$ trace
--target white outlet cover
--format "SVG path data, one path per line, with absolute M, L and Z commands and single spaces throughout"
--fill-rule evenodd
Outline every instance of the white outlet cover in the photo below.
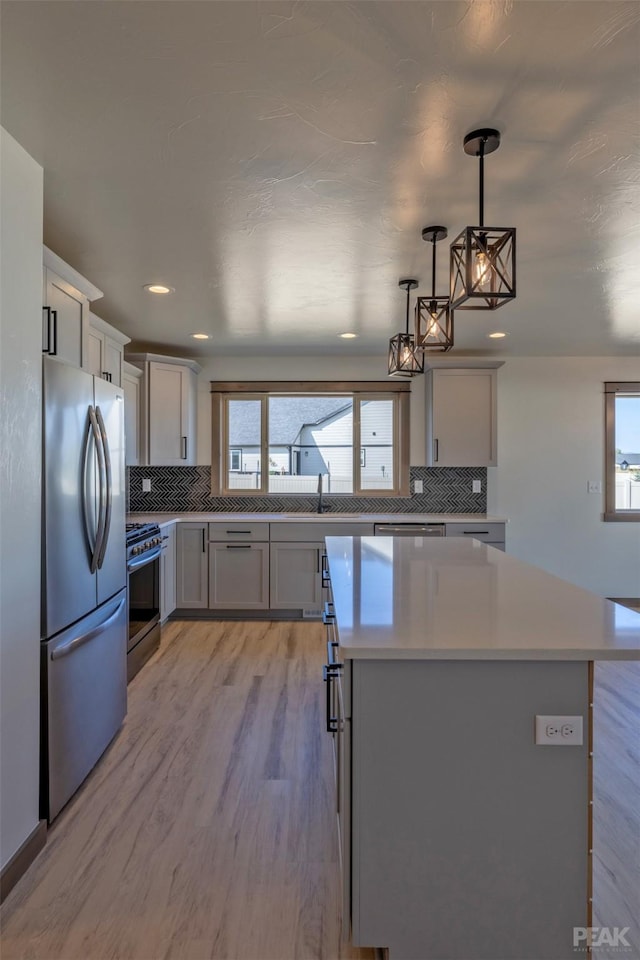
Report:
M 151 492 L 151 480 L 148 478 L 144 478 L 146 479 L 142 479 L 142 492 L 146 493 Z
M 478 479 L 473 479 L 472 482 L 472 492 L 475 494 L 481 493 L 482 489 L 482 482 Z
M 539 745 L 569 746 L 583 744 L 583 716 L 545 715 L 535 715 L 535 743 Z
M 423 492 L 423 480 L 421 479 L 416 479 L 414 482 L 414 493 L 418 494 L 422 494 Z

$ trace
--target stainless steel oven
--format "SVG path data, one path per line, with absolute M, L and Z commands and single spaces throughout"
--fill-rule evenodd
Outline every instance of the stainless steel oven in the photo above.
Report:
M 158 524 L 129 524 L 127 528 L 128 631 L 127 654 L 127 678 L 129 682 L 137 673 L 159 646 L 160 640 L 160 557 L 162 545 L 162 538 Z

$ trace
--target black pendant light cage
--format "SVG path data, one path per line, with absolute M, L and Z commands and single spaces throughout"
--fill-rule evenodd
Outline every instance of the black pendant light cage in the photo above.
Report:
M 388 366 L 388 376 L 409 378 L 424 373 L 424 358 L 422 352 L 417 350 L 414 335 L 409 332 L 410 291 L 418 286 L 416 279 L 404 279 L 399 281 L 399 287 L 406 289 L 406 325 L 404 333 L 399 333 L 390 339 L 389 343 Z
M 484 157 L 497 149 L 500 143 L 500 132 L 492 129 L 482 129 L 470 132 L 464 139 L 464 152 L 479 159 L 479 226 L 467 226 L 453 241 L 450 248 L 450 297 L 452 310 L 495 310 L 516 297 L 516 229 L 509 227 L 488 227 L 484 225 Z
M 453 312 L 450 307 L 450 297 L 438 297 L 435 292 L 436 286 L 436 243 L 447 237 L 447 229 L 442 226 L 430 226 L 422 229 L 422 238 L 432 243 L 432 293 L 430 297 L 417 297 L 415 312 L 415 340 L 416 348 L 425 352 L 446 352 L 454 346 L 453 333 Z

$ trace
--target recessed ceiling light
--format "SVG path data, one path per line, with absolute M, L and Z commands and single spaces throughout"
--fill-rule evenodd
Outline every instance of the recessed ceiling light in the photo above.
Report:
M 487 336 L 492 339 L 501 339 L 506 337 L 507 333 L 499 331 L 494 331 L 496 332 L 489 333 Z
M 346 332 L 339 335 L 339 336 L 344 339 L 353 339 L 358 337 L 358 334 L 351 332 Z
M 160 284 L 153 283 L 144 285 L 144 289 L 151 293 L 158 294 L 167 294 L 175 292 L 175 288 Z
M 209 335 L 204 333 L 195 333 L 191 335 L 193 339 L 202 340 L 207 340 L 209 339 Z

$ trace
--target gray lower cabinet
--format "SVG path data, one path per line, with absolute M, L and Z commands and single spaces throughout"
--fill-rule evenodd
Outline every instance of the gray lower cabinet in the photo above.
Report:
M 269 609 L 269 542 L 242 542 L 214 541 L 209 543 L 209 575 L 208 608 L 215 610 L 223 609 L 246 610 Z
M 500 522 L 473 521 L 464 523 L 460 522 L 454 522 L 446 523 L 446 537 L 464 537 L 478 540 L 503 551 L 505 550 L 505 522 Z
M 302 609 L 306 616 L 321 616 L 323 595 L 321 563 L 324 546 L 324 541 L 311 542 L 275 542 L 270 545 L 270 608 L 275 609 Z
M 207 609 L 208 605 L 208 523 L 182 522 L 178 524 L 176 548 L 176 606 L 181 609 Z
M 176 585 L 176 541 L 177 537 L 176 524 L 172 523 L 162 529 L 162 535 L 164 539 L 162 553 L 160 559 L 160 612 L 161 622 L 164 622 L 177 606 Z

